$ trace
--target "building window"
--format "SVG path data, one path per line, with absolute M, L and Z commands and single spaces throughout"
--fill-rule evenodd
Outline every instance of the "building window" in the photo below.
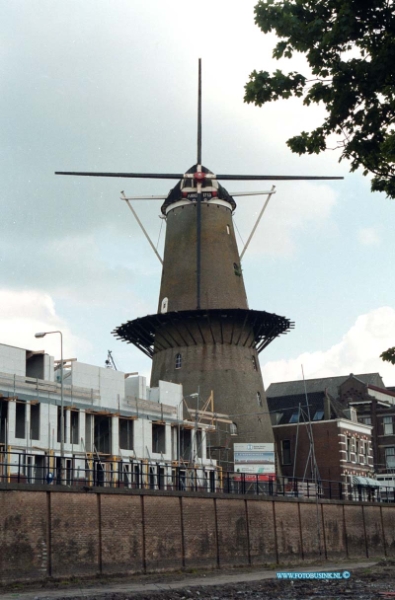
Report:
M 293 412 L 290 418 L 289 423 L 297 423 L 299 419 L 299 410 Z
M 166 439 L 165 435 L 166 431 L 165 429 L 165 425 L 160 424 L 156 423 L 152 423 L 152 453 L 166 453 Z
M 391 416 L 389 417 L 384 417 L 383 419 L 383 423 L 384 435 L 393 435 L 393 421 Z
M 119 420 L 119 441 L 120 449 L 127 450 L 133 450 L 133 420 L 129 419 L 121 418 Z
M 253 366 L 253 368 L 256 372 L 258 370 L 257 366 L 257 362 L 255 356 L 253 355 L 252 354 L 251 358 Z
M 31 420 L 31 439 L 34 440 L 39 440 L 40 438 L 40 404 L 38 403 L 36 404 L 31 404 L 31 414 L 30 412 Z
M 180 369 L 182 365 L 182 358 L 180 353 L 178 353 L 175 358 L 175 367 L 176 369 Z
M 314 417 L 313 416 L 313 421 L 317 421 L 322 420 L 322 419 L 324 415 L 324 410 L 320 410 L 322 409 L 316 411 Z
M 371 425 L 372 423 L 371 417 L 363 417 L 362 419 L 361 417 L 361 422 L 367 425 Z
M 26 412 L 26 404 L 23 402 L 16 402 L 16 414 L 15 433 L 15 437 L 23 440 L 26 436 L 25 432 Z
M 356 462 L 357 460 L 357 455 L 356 457 L 357 449 L 357 444 L 356 439 L 357 438 L 353 437 L 351 439 L 351 462 Z
M 389 469 L 394 469 L 395 467 L 395 447 L 389 447 L 385 448 L 385 456 L 386 468 Z
M 61 444 L 61 407 L 58 407 L 57 428 L 57 442 Z M 67 410 L 63 409 L 63 442 L 66 442 L 66 411 Z
M 290 465 L 291 463 L 291 445 L 290 440 L 282 440 L 281 443 L 281 448 L 282 464 L 285 465 Z
M 362 440 L 360 440 L 359 443 L 359 453 L 358 451 L 359 457 L 359 461 L 357 461 L 361 464 L 365 464 L 365 442 Z
M 256 396 L 258 406 L 261 407 L 263 406 L 262 398 L 260 393 L 261 392 L 257 391 Z
M 350 438 L 346 438 L 346 461 L 349 462 L 351 461 L 351 440 Z
M 72 410 L 70 413 L 70 443 L 73 444 L 79 444 L 79 412 L 76 410 Z
M 276 425 L 279 424 L 284 414 L 285 413 L 279 412 L 274 412 L 276 413 L 271 413 L 270 416 L 272 425 Z

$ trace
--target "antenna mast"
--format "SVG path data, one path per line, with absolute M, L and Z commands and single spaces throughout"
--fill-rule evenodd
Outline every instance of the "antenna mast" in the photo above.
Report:
M 202 164 L 202 155 L 201 157 L 202 151 L 202 62 L 199 58 L 198 65 L 198 118 L 197 141 L 197 162 L 198 166 Z
M 201 213 L 202 191 L 202 180 L 197 178 L 197 297 L 196 306 L 197 310 L 200 310 L 201 306 Z M 202 70 L 201 59 L 199 59 L 198 64 L 198 120 L 197 143 L 197 171 L 198 173 L 202 171 L 202 103 Z

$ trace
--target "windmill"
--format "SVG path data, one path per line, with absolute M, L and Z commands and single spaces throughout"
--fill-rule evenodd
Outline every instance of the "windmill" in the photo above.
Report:
M 163 260 L 157 255 L 163 264 L 161 286 L 157 313 L 129 321 L 116 328 L 113 333 L 117 338 L 133 344 L 152 359 L 151 386 L 157 386 L 160 379 L 182 384 L 186 396 L 200 389 L 200 398 L 207 399 L 213 390 L 216 411 L 231 415 L 238 442 L 274 442 L 259 363 L 258 354 L 279 335 L 288 332 L 294 325 L 289 319 L 263 311 L 249 310 L 232 218 L 236 205 L 234 197 L 264 194 L 268 196 L 258 221 L 275 189 L 268 192 L 241 192 L 229 194 L 219 181 L 257 181 L 342 179 L 338 177 L 215 174 L 202 165 L 202 113 L 201 60 L 199 60 L 197 151 L 197 162 L 185 173 L 125 173 L 61 171 L 55 174 L 77 176 L 127 178 L 172 179 L 179 181 L 168 195 L 144 197 L 164 200 L 161 209 L 167 225 Z M 218 432 L 217 448 L 226 447 L 226 432 Z M 130 199 L 123 195 L 131 208 Z M 256 229 L 257 222 L 248 241 Z

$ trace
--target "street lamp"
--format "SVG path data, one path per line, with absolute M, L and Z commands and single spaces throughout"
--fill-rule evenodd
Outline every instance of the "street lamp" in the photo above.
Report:
M 61 481 L 62 479 L 63 468 L 64 448 L 64 408 L 63 385 L 63 339 L 62 332 L 58 330 L 55 331 L 41 332 L 36 333 L 35 336 L 37 338 L 42 338 L 49 334 L 60 334 L 61 348 L 61 409 L 61 417 L 60 422 L 61 430 L 61 434 L 60 438 L 61 442 Z
M 200 395 L 200 386 L 198 386 L 198 391 L 197 393 L 193 393 L 186 396 L 188 398 L 196 398 L 196 404 L 195 425 L 195 438 L 194 442 L 195 446 L 195 454 L 197 457 L 198 453 L 197 441 L 198 421 L 198 414 Z M 191 463 L 193 459 L 192 448 L 192 443 L 191 445 Z

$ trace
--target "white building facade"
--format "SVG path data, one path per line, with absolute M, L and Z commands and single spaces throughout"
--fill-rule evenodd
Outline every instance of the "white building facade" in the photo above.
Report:
M 63 395 L 61 391 L 61 364 L 48 354 L 0 344 L 0 481 L 39 482 L 75 483 L 156 488 L 205 489 L 213 491 L 216 463 L 207 457 L 206 432 L 213 427 L 190 417 L 181 385 L 160 381 L 157 388 L 148 388 L 144 376 L 129 376 L 113 369 L 81 363 L 74 359 L 63 362 Z M 64 429 L 62 461 L 61 426 L 62 404 Z

